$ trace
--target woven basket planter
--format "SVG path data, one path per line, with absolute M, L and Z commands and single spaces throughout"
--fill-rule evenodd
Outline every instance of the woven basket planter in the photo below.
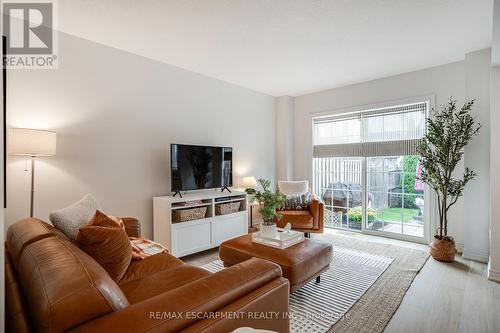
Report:
M 433 241 L 430 245 L 431 249 L 430 253 L 433 258 L 439 261 L 446 262 L 453 262 L 455 259 L 455 255 L 456 251 L 455 247 L 455 243 L 453 239 L 449 240 L 442 240 L 435 237 Z
M 215 208 L 216 215 L 224 215 L 234 213 L 240 210 L 241 202 L 232 202 L 230 203 L 217 204 Z
M 193 220 L 201 219 L 205 218 L 207 208 L 206 206 L 204 207 L 199 207 L 184 209 L 173 210 L 172 216 L 172 220 L 175 222 L 185 222 Z

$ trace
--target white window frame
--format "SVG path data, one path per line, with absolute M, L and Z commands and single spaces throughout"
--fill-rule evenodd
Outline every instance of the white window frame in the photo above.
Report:
M 392 233 L 383 231 L 376 231 L 366 228 L 366 176 L 367 172 L 366 168 L 367 158 L 363 156 L 362 175 L 362 211 L 364 212 L 360 231 L 349 229 L 349 231 L 390 238 L 409 241 L 418 243 L 427 244 L 431 241 L 431 236 L 436 229 L 437 217 L 437 210 L 436 203 L 437 197 L 434 191 L 426 184 L 424 184 L 424 200 L 425 204 L 424 215 L 424 234 L 422 238 L 408 235 Z M 362 110 L 366 110 L 395 107 L 401 105 L 423 102 L 428 102 L 429 108 L 427 117 L 431 117 L 435 104 L 435 95 L 424 95 L 414 97 L 394 100 L 377 103 L 354 106 L 340 109 L 332 109 L 315 112 L 310 113 L 310 142 L 308 155 L 310 163 L 309 168 L 310 182 L 315 189 L 314 179 L 313 156 L 314 132 L 314 119 L 317 118 L 335 115 L 342 115 L 359 112 Z M 318 197 L 321 194 L 317 193 Z

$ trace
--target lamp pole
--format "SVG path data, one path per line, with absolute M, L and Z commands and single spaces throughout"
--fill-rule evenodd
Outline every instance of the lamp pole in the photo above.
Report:
M 31 191 L 30 210 L 30 217 L 33 217 L 34 205 L 34 182 L 35 164 L 35 156 L 31 156 Z

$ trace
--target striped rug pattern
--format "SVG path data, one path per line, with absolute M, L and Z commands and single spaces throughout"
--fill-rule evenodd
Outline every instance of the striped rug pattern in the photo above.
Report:
M 392 263 L 393 258 L 368 253 L 350 249 L 333 246 L 333 257 L 330 269 L 321 275 L 321 283 L 317 284 L 313 280 L 294 293 L 290 297 L 290 326 L 291 332 L 326 332 L 331 326 L 344 317 L 345 313 L 353 306 L 387 268 Z M 212 272 L 216 272 L 224 269 L 222 260 L 216 260 L 207 264 L 200 266 Z

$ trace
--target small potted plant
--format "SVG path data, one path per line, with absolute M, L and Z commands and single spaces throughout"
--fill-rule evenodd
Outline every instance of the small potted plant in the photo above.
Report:
M 439 227 L 431 245 L 431 254 L 437 261 L 453 262 L 455 258 L 455 243 L 453 237 L 448 235 L 448 211 L 463 194 L 465 185 L 475 177 L 476 173 L 466 167 L 463 174 L 460 178 L 453 178 L 453 172 L 463 156 L 465 147 L 473 137 L 478 134 L 481 125 L 476 123 L 470 112 L 474 103 L 474 99 L 466 103 L 458 110 L 456 106 L 456 100 L 450 99 L 450 101 L 431 117 L 427 121 L 427 132 L 422 141 L 417 147 L 417 151 L 421 157 L 422 172 L 420 178 L 436 192 L 439 214 Z
M 277 212 L 277 209 L 283 206 L 285 200 L 284 196 L 280 193 L 278 188 L 274 194 L 269 188 L 271 183 L 269 180 L 261 178 L 258 180 L 263 190 L 261 191 L 256 191 L 255 195 L 255 199 L 260 203 L 261 207 L 259 210 L 264 222 L 262 224 L 260 229 L 262 236 L 269 237 L 275 237 L 277 232 L 275 218 L 281 219 L 282 215 Z

